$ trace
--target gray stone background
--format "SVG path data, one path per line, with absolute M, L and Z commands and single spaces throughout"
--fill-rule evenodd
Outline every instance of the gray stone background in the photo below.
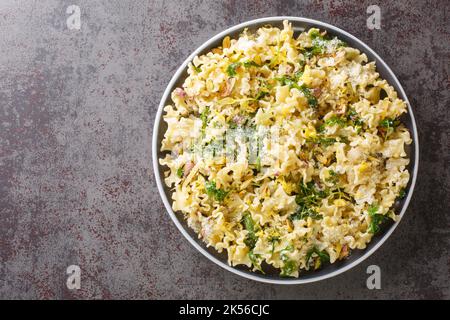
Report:
M 51 1 L 2 0 L 0 6 L 0 298 L 77 298 L 176 298 L 276 298 L 341 298 L 377 299 L 382 298 L 450 298 L 449 144 L 449 1 L 230 1 L 89 1 L 83 0 Z M 208 261 L 183 238 L 169 218 L 158 195 L 151 164 L 151 138 L 154 115 L 162 93 L 176 69 L 193 50 L 213 35 L 230 26 L 253 18 L 276 15 L 288 15 L 310 17 L 338 26 L 360 38 L 379 53 L 397 74 L 413 106 L 419 127 L 421 154 L 418 184 L 405 218 L 385 245 L 361 265 L 335 278 L 307 285 L 287 286 L 260 284 L 236 276 Z M 382 29 L 370 31 L 366 27 L 366 7 L 377 3 L 382 9 Z M 70 291 L 65 287 L 67 265 L 78 264 L 82 270 L 81 290 Z M 380 265 L 382 272 L 382 290 L 366 289 L 366 267 L 372 264 Z M 71 3 L 81 6 L 81 31 L 68 30 L 66 9 Z

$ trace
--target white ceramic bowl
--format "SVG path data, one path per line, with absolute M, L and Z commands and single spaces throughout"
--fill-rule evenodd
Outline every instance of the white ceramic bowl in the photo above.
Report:
M 417 129 L 412 109 L 402 87 L 393 72 L 387 65 L 374 51 L 361 41 L 352 35 L 334 26 L 318 21 L 306 18 L 283 16 L 279 17 L 268 17 L 245 22 L 232 27 L 216 35 L 196 49 L 182 64 L 175 73 L 164 92 L 156 114 L 153 133 L 152 154 L 154 171 L 158 189 L 165 207 L 171 218 L 181 233 L 196 249 L 213 262 L 229 271 L 246 278 L 262 282 L 280 284 L 299 284 L 317 281 L 333 277 L 350 269 L 363 261 L 378 249 L 389 237 L 395 229 L 404 215 L 412 196 L 418 172 L 419 150 Z M 283 278 L 279 276 L 279 271 L 275 269 L 265 274 L 251 272 L 246 266 L 231 267 L 227 263 L 226 253 L 219 254 L 212 248 L 207 248 L 194 231 L 188 227 L 181 213 L 172 211 L 171 193 L 163 182 L 163 169 L 158 160 L 164 154 L 160 152 L 161 142 L 167 127 L 162 118 L 163 107 L 171 102 L 170 95 L 173 89 L 182 84 L 187 75 L 186 69 L 188 64 L 195 56 L 203 54 L 220 45 L 223 38 L 228 35 L 233 38 L 237 38 L 240 32 L 245 28 L 253 30 L 268 24 L 275 26 L 282 27 L 282 21 L 287 19 L 291 22 L 295 32 L 299 32 L 312 27 L 316 27 L 338 37 L 352 47 L 356 48 L 365 53 L 370 61 L 376 61 L 377 70 L 382 78 L 387 80 L 395 89 L 400 97 L 408 104 L 408 113 L 401 119 L 411 132 L 413 142 L 406 150 L 410 158 L 409 169 L 411 176 L 407 189 L 407 194 L 405 198 L 395 204 L 395 209 L 400 216 L 399 221 L 386 226 L 372 240 L 364 250 L 354 250 L 348 259 L 329 264 L 316 271 L 301 272 L 299 278 Z

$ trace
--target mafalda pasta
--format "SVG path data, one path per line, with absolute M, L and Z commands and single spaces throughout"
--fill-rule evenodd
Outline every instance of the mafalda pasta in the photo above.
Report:
M 236 39 L 224 38 L 222 45 L 201 56 L 195 57 L 188 67 L 188 76 L 181 87 L 172 92 L 172 103 L 164 108 L 167 127 L 161 149 L 167 153 L 159 162 L 166 167 L 165 182 L 171 189 L 174 210 L 183 213 L 189 225 L 205 243 L 220 252 L 226 249 L 229 265 L 243 264 L 258 272 L 263 272 L 266 264 L 279 268 L 281 276 L 298 277 L 302 270 L 313 270 L 349 256 L 353 249 L 364 249 L 386 220 L 398 218 L 392 208 L 396 199 L 403 196 L 409 179 L 406 145 L 411 143 L 410 134 L 398 118 L 408 110 L 406 104 L 389 84 L 378 75 L 374 61 L 369 63 L 365 54 L 323 31 L 312 28 L 295 36 L 289 21 L 284 21 L 282 29 L 270 26 L 263 27 L 252 33 L 246 30 Z

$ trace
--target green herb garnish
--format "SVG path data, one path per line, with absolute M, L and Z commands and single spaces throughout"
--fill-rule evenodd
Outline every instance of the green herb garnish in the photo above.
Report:
M 242 64 L 239 62 L 235 62 L 237 63 L 233 63 L 228 66 L 226 71 L 229 76 L 232 77 L 236 76 L 236 69 Z
M 296 220 L 307 219 L 307 217 L 311 217 L 311 219 L 315 220 L 319 220 L 323 218 L 324 217 L 312 208 L 309 208 L 305 206 L 299 206 L 294 214 L 292 214 L 289 218 L 291 221 Z
M 280 276 L 285 277 L 291 276 L 291 275 L 294 271 L 298 269 L 297 264 L 286 255 L 287 252 L 293 252 L 294 248 L 292 245 L 290 245 L 280 251 L 281 260 L 284 262 L 283 267 L 282 266 L 281 271 Z
M 348 120 L 352 120 L 357 117 L 358 117 L 358 113 L 353 108 L 349 108 L 347 112 L 347 116 Z
M 325 121 L 325 125 L 330 126 L 337 125 L 341 127 L 344 127 L 346 124 L 346 120 L 344 118 L 333 115 L 333 116 L 329 118 L 329 119 Z
M 394 119 L 389 118 L 385 118 L 379 122 L 379 126 L 385 128 L 394 128 L 396 125 L 396 120 Z
M 258 239 L 259 238 L 255 235 L 257 230 L 255 224 L 249 212 L 245 212 L 242 218 L 242 222 L 244 226 L 244 227 L 248 232 L 246 238 L 244 242 L 250 249 L 254 248 Z
M 384 138 L 385 138 L 391 134 L 400 123 L 400 121 L 396 119 L 386 118 L 379 122 L 379 131 Z
M 295 81 L 295 80 L 290 77 L 286 75 L 282 76 L 274 79 L 278 81 L 279 81 L 282 86 L 287 85 L 292 88 L 295 85 L 297 85 Z
M 309 106 L 314 108 L 315 107 L 317 106 L 318 102 L 316 98 L 312 93 L 310 89 L 308 88 L 303 84 L 299 89 L 304 94 L 307 99 Z
M 305 184 L 303 183 L 300 184 L 298 193 L 296 196 L 296 202 L 299 206 L 296 211 L 289 217 L 291 221 L 295 220 L 306 219 L 308 216 L 315 220 L 319 220 L 323 217 L 318 213 L 316 208 L 320 206 L 322 200 L 328 196 L 327 192 L 319 189 L 315 188 L 313 180 Z
M 281 85 L 287 85 L 291 88 L 293 88 L 295 87 L 299 89 L 298 82 L 300 79 L 303 73 L 302 71 L 297 71 L 293 76 L 285 75 L 274 79 L 278 81 L 279 81 Z
M 299 187 L 299 192 L 296 197 L 296 202 L 299 204 L 304 201 L 308 200 L 308 203 L 312 203 L 317 204 L 319 200 L 324 198 L 327 196 L 327 192 L 323 190 L 320 190 L 316 188 L 313 181 L 309 181 L 307 184 L 301 183 Z
M 276 242 L 280 241 L 280 237 L 278 236 L 270 236 L 268 239 L 268 241 L 272 244 L 272 248 L 271 252 L 272 254 L 274 253 L 275 245 Z
M 286 253 L 284 252 L 292 252 L 294 251 L 294 247 L 290 244 L 280 251 L 280 254 L 283 255 Z
M 184 174 L 184 170 L 183 167 L 180 167 L 178 168 L 176 173 L 179 178 L 182 178 Z
M 358 134 L 359 134 L 362 129 L 364 122 L 360 119 L 358 114 L 354 109 L 350 108 L 346 114 L 347 120 L 348 125 L 350 125 L 355 127 Z
M 297 264 L 292 260 L 287 260 L 283 262 L 285 263 L 281 269 L 282 270 L 280 274 L 280 276 L 285 277 L 289 277 L 297 268 Z
M 261 257 L 259 254 L 256 254 L 252 251 L 254 250 L 250 250 L 248 254 L 250 260 L 255 268 L 264 274 L 264 272 L 261 267 L 260 261 Z
M 301 73 L 296 73 L 296 77 L 292 78 L 288 76 L 283 76 L 275 79 L 278 81 L 283 85 L 287 85 L 291 88 L 295 88 L 302 92 L 307 99 L 308 103 L 310 107 L 316 107 L 318 103 L 317 99 L 316 98 L 312 93 L 310 89 L 305 85 L 301 85 L 301 86 L 297 83 L 301 75 Z
M 214 199 L 219 202 L 222 202 L 229 192 L 226 191 L 222 189 L 216 187 L 216 185 L 215 181 L 207 181 L 205 185 L 206 192 L 208 196 Z
M 262 99 L 270 93 L 268 91 L 264 91 L 262 90 L 260 91 L 259 91 L 255 97 L 256 100 L 260 100 Z
M 202 121 L 202 134 L 204 134 L 208 123 L 208 117 L 210 112 L 210 108 L 209 107 L 205 107 L 205 108 L 201 114 L 200 113 L 200 118 Z
M 339 187 L 337 187 L 337 188 L 330 191 L 328 197 L 329 197 L 333 200 L 339 199 L 343 199 L 350 202 L 354 203 L 355 201 L 353 197 L 344 191 Z
M 314 30 L 310 32 L 310 37 L 312 40 L 312 46 L 304 49 L 303 54 L 307 57 L 305 58 L 310 58 L 316 55 L 322 54 L 325 53 L 326 48 L 333 39 L 327 38 L 326 37 L 321 35 L 318 31 Z M 338 40 L 336 40 L 336 46 L 337 48 L 341 47 L 345 47 L 347 45 L 344 41 Z
M 303 74 L 303 71 L 299 70 L 298 71 L 294 73 L 294 80 L 295 78 L 297 82 L 302 76 Z M 304 68 L 304 64 L 302 65 L 301 66 L 302 70 Z
M 319 258 L 322 264 L 329 262 L 330 260 L 329 254 L 324 250 L 320 251 L 317 247 L 314 246 L 314 247 L 310 249 L 307 253 L 306 258 L 306 263 L 308 264 L 313 254 L 316 254 Z
M 368 213 L 370 218 L 369 228 L 368 229 L 370 233 L 375 234 L 379 232 L 380 230 L 380 226 L 388 217 L 382 214 L 378 214 L 379 206 L 375 204 L 371 204 L 368 209 Z
M 339 177 L 338 173 L 333 170 L 329 170 L 328 173 L 329 173 L 329 177 L 324 181 L 335 184 L 339 181 Z
M 198 66 L 192 65 L 194 70 L 198 73 L 200 73 L 202 71 L 200 67 L 201 66 Z
M 253 61 L 247 61 L 243 63 L 243 64 L 245 68 L 256 67 L 260 67 L 260 65 L 256 63 L 256 62 L 252 60 Z

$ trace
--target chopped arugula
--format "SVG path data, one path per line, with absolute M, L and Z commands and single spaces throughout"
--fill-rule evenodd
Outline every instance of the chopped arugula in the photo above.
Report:
M 301 85 L 301 86 L 297 83 L 302 74 L 301 72 L 297 72 L 294 77 L 294 78 L 287 76 L 283 76 L 275 79 L 278 81 L 283 85 L 287 85 L 291 88 L 295 88 L 302 92 L 306 98 L 310 107 L 316 107 L 318 102 L 316 98 L 312 93 L 310 89 L 304 84 Z
M 222 189 L 216 187 L 216 185 L 215 181 L 207 181 L 205 185 L 207 195 L 212 198 L 219 202 L 222 202 L 226 196 L 227 196 L 228 192 Z
M 296 198 L 296 202 L 298 203 L 301 201 L 305 201 L 306 198 L 311 203 L 317 204 L 317 202 L 321 199 L 325 198 L 327 196 L 327 192 L 323 190 L 320 190 L 315 187 L 314 181 L 309 181 L 307 184 L 301 183 L 299 187 L 299 192 Z
M 236 63 L 232 63 L 228 66 L 226 71 L 229 76 L 232 77 L 236 76 L 237 73 L 236 70 L 241 64 L 240 62 L 234 62 Z
M 309 33 L 311 39 L 315 39 L 319 37 L 322 37 L 318 29 L 312 29 L 314 30 L 310 30 Z
M 305 48 L 304 55 L 308 58 L 310 58 L 315 55 L 323 53 L 325 46 L 326 43 L 324 37 L 320 34 L 318 30 L 313 30 L 311 31 L 310 32 L 310 37 L 312 40 L 312 46 L 308 48 Z
M 356 111 L 352 109 L 350 109 L 347 113 L 345 117 L 339 117 L 336 115 L 334 115 L 328 119 L 319 127 L 319 132 L 323 132 L 325 128 L 325 126 L 332 126 L 337 125 L 341 127 L 350 126 L 354 126 L 356 129 L 358 134 L 360 132 L 362 128 L 363 122 L 357 115 Z
M 286 75 L 276 78 L 274 78 L 282 84 L 280 85 L 289 85 L 291 88 L 297 86 L 299 85 L 297 84 L 303 74 L 303 72 L 299 70 L 293 74 L 293 76 Z
M 321 205 L 322 199 L 329 198 L 333 200 L 336 199 L 344 199 L 350 202 L 354 202 L 353 198 L 345 192 L 340 189 L 339 187 L 335 189 L 327 189 L 321 190 L 316 188 L 313 181 L 311 181 L 306 184 L 300 184 L 300 188 L 295 200 L 298 205 L 296 212 L 292 214 L 289 218 L 291 221 L 296 220 L 305 219 L 309 217 L 314 220 L 319 220 L 324 217 L 318 213 L 318 209 Z M 331 170 L 332 173 L 330 175 L 335 178 L 337 184 L 338 178 L 338 174 Z
M 320 260 L 320 263 L 323 264 L 329 262 L 330 260 L 329 254 L 324 250 L 320 251 L 317 247 L 314 246 L 314 247 L 310 249 L 307 253 L 306 258 L 306 263 L 308 264 L 313 254 L 316 254 Z
M 316 107 L 318 103 L 317 99 L 312 93 L 310 89 L 308 88 L 303 84 L 300 88 L 299 90 L 304 94 L 307 99 L 309 106 L 314 108 Z
M 242 218 L 242 222 L 244 226 L 244 227 L 248 232 L 248 233 L 244 242 L 250 249 L 254 248 L 258 239 L 258 236 L 256 236 L 256 232 L 257 230 L 254 222 L 249 212 L 245 212 Z
M 394 132 L 395 128 L 400 124 L 400 121 L 396 119 L 386 118 L 379 122 L 379 131 L 384 138 L 385 138 L 393 132 Z
M 286 252 L 292 252 L 294 251 L 294 247 L 291 245 L 286 246 L 284 249 L 283 248 L 280 252 L 280 253 L 283 259 L 284 256 L 285 257 Z
M 251 61 L 247 61 L 243 63 L 243 64 L 245 68 L 255 67 L 259 67 L 261 66 L 254 61 L 252 59 Z
M 307 217 L 311 217 L 311 219 L 315 220 L 319 220 L 323 218 L 323 216 L 313 209 L 312 208 L 308 208 L 304 206 L 299 206 L 294 214 L 292 214 L 289 218 L 291 221 L 296 220 L 306 219 Z
M 284 277 L 288 277 L 297 269 L 297 265 L 294 260 L 287 259 L 284 263 L 283 267 L 281 268 L 282 272 L 281 271 L 280 276 Z
M 291 276 L 292 273 L 298 268 L 296 263 L 292 260 L 285 254 L 288 252 L 292 252 L 295 248 L 291 245 L 287 246 L 287 247 L 280 251 L 281 259 L 284 263 L 282 269 L 281 267 L 282 272 L 281 270 L 280 276 L 285 277 Z
M 294 73 L 294 79 L 298 80 L 297 81 L 302 77 L 303 73 L 303 71 L 299 70 L 298 71 Z M 300 67 L 304 68 L 304 64 Z
M 388 217 L 382 214 L 378 214 L 379 206 L 375 204 L 371 204 L 368 209 L 368 213 L 370 218 L 369 228 L 368 229 L 370 233 L 375 234 L 379 232 L 380 230 L 380 226 Z
M 254 254 L 253 249 L 249 251 L 248 255 L 250 260 L 255 268 L 264 274 L 264 272 L 261 267 L 260 262 L 261 256 L 258 254 Z
M 192 65 L 194 70 L 198 73 L 200 73 L 202 71 L 200 67 L 201 66 L 198 66 Z
M 299 206 L 296 211 L 289 217 L 291 221 L 295 220 L 306 219 L 308 216 L 315 220 L 319 220 L 322 219 L 322 215 L 319 214 L 316 209 L 320 204 L 322 199 L 328 196 L 327 192 L 315 188 L 313 180 L 305 184 L 303 183 L 300 184 L 298 193 L 296 196 L 296 202 Z
M 201 128 L 203 135 L 204 133 L 208 123 L 208 117 L 210 112 L 210 108 L 209 107 L 205 107 L 205 108 L 201 114 L 200 113 L 200 118 L 202 121 L 202 130 Z
M 336 115 L 332 116 L 323 123 L 319 124 L 319 126 L 315 129 L 319 133 L 324 133 L 327 126 L 331 126 L 338 125 L 339 127 L 352 126 L 356 128 L 357 133 L 361 133 L 360 132 L 364 123 L 359 117 L 357 112 L 353 109 L 349 109 L 345 116 L 340 117 Z M 337 141 L 326 140 L 321 142 L 326 145 L 330 145 Z M 349 143 L 346 139 L 341 137 L 341 141 L 345 143 Z
M 322 53 L 322 46 L 320 46 L 316 44 L 315 43 L 312 47 L 308 48 L 305 49 L 303 53 L 305 56 L 305 57 L 309 59 L 314 56 Z
M 329 193 L 329 197 L 333 200 L 340 199 L 344 199 L 347 201 L 354 203 L 355 201 L 353 197 L 344 191 L 342 191 L 340 187 L 337 187 L 337 188 L 330 191 Z
M 260 90 L 255 97 L 256 100 L 260 100 L 262 99 L 270 93 L 267 91 Z
M 325 125 L 330 126 L 337 125 L 341 127 L 344 127 L 346 124 L 346 120 L 344 118 L 333 115 L 333 116 L 329 118 L 329 119 L 325 121 Z
M 375 204 L 371 204 L 368 209 L 368 212 L 370 216 L 374 216 L 373 215 L 377 214 L 378 210 L 379 210 L 379 206 Z
M 299 67 L 299 71 L 295 72 L 298 74 L 300 74 L 300 77 L 303 73 L 304 72 L 300 70 L 304 70 L 306 63 L 306 61 L 304 60 L 298 60 Z
M 178 168 L 176 173 L 179 178 L 182 178 L 184 174 L 184 170 L 183 167 L 180 167 Z
M 271 252 L 272 254 L 274 253 L 275 245 L 276 242 L 280 241 L 280 237 L 277 235 L 271 235 L 268 239 L 268 241 L 272 244 L 272 248 Z
M 320 125 L 316 127 L 316 132 L 320 134 L 325 132 L 325 123 L 324 123 L 320 124 Z
M 292 88 L 293 87 L 298 84 L 294 81 L 296 80 L 286 75 L 284 75 L 282 76 L 274 79 L 278 80 L 282 86 L 287 85 Z
M 324 36 L 321 35 L 318 31 L 314 30 L 310 32 L 310 37 L 312 40 L 312 46 L 304 49 L 303 54 L 307 57 L 305 58 L 310 58 L 316 55 L 322 54 L 325 53 L 327 47 L 333 39 L 329 39 Z M 336 42 L 336 47 L 341 47 L 346 46 L 346 43 L 340 40 L 335 40 Z
M 397 120 L 389 118 L 385 118 L 379 122 L 379 126 L 385 128 L 393 128 L 398 125 Z
M 348 125 L 354 126 L 356 129 L 358 134 L 361 130 L 364 123 L 359 117 L 358 113 L 353 109 L 351 107 L 346 114 Z
M 364 123 L 361 119 L 358 119 L 353 122 L 353 123 L 356 129 L 357 134 L 361 133 L 362 127 Z
M 328 173 L 329 173 L 329 177 L 324 181 L 335 184 L 339 181 L 339 177 L 338 173 L 333 170 L 329 170 Z
M 349 110 L 347 112 L 347 118 L 348 120 L 352 120 L 357 117 L 358 117 L 358 113 L 353 108 L 349 108 Z

